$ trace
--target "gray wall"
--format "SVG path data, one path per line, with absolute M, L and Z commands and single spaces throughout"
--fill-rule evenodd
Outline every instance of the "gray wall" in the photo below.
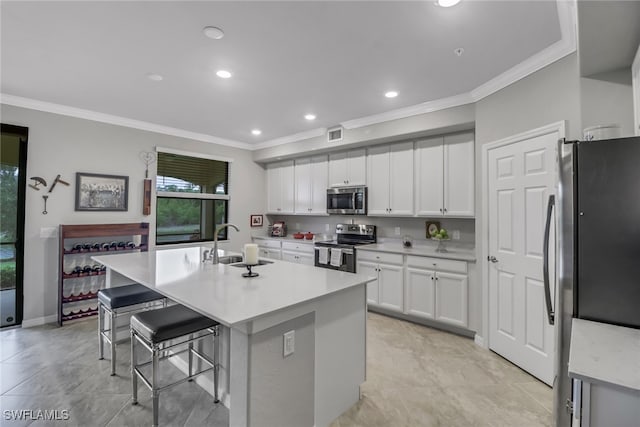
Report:
M 341 141 L 328 143 L 326 135 L 254 151 L 253 156 L 254 160 L 260 162 L 267 162 L 286 158 L 312 154 L 316 154 L 350 148 L 431 135 L 450 133 L 462 130 L 473 129 L 475 116 L 473 103 L 466 105 L 389 121 L 353 129 L 345 129 Z
M 157 146 L 227 157 L 234 160 L 230 167 L 230 188 L 229 221 L 237 224 L 242 232 L 230 231 L 229 249 L 237 249 L 250 240 L 249 214 L 262 212 L 267 204 L 263 190 L 264 169 L 253 162 L 250 151 L 180 138 L 86 120 L 10 106 L 1 105 L 2 123 L 29 127 L 27 177 L 40 176 L 49 182 L 58 174 L 72 185 L 68 187 L 59 184 L 50 195 L 47 205 L 48 215 L 43 215 L 42 192 L 27 188 L 26 199 L 24 298 L 24 319 L 26 324 L 55 320 L 57 309 L 57 238 L 40 238 L 41 227 L 56 227 L 60 224 L 114 223 L 148 221 L 152 232 L 151 241 L 155 241 L 155 214 L 142 216 L 142 190 L 145 167 L 139 157 L 140 151 L 154 151 Z M 74 208 L 75 172 L 89 172 L 129 176 L 129 206 L 127 212 L 76 212 Z M 150 169 L 150 177 L 155 178 L 155 164 Z M 155 196 L 151 208 L 155 212 Z
M 581 106 L 582 122 L 583 128 L 606 124 L 619 124 L 621 128 L 621 136 L 634 136 L 633 107 L 633 98 L 630 68 L 614 72 L 590 77 L 580 77 Z

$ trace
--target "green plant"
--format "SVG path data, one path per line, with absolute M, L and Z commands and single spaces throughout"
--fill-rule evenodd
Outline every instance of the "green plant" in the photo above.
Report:
M 16 267 L 14 261 L 6 261 L 4 262 L 0 262 L 0 289 L 11 289 L 16 287 Z

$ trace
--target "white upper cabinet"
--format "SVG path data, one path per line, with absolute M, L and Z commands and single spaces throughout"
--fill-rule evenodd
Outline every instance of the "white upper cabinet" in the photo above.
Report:
M 295 161 L 294 171 L 295 177 L 295 195 L 294 210 L 296 214 L 313 214 L 315 215 L 326 214 L 326 192 L 328 184 L 328 165 L 327 156 L 318 156 L 318 157 L 299 159 Z
M 416 142 L 415 158 L 416 176 L 416 213 L 420 216 L 440 216 L 473 217 L 475 213 L 474 136 L 472 132 L 441 137 L 430 138 Z
M 374 147 L 368 150 L 367 161 L 368 205 L 368 215 L 407 216 L 413 215 L 413 186 L 414 178 L 413 173 L 414 155 L 412 142 Z
M 640 137 L 640 47 L 639 45 L 632 67 L 632 76 L 633 94 L 634 116 L 634 121 L 635 135 Z
M 293 161 L 289 161 L 267 165 L 267 213 L 290 214 L 294 213 L 294 168 Z
M 338 186 L 351 186 L 366 185 L 366 149 L 358 149 L 349 151 L 332 154 L 329 155 L 329 186 L 333 187 Z

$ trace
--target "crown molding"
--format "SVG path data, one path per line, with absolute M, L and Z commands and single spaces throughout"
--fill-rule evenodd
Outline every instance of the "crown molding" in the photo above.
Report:
M 327 128 L 318 128 L 311 130 L 302 132 L 278 138 L 273 139 L 251 146 L 251 150 L 255 150 L 267 148 L 308 139 L 325 135 Z
M 59 104 L 6 94 L 0 92 L 0 103 L 8 105 L 68 116 L 78 118 L 136 129 L 205 142 L 217 144 L 241 149 L 250 150 L 255 149 L 251 144 L 230 140 L 209 135 L 161 125 L 98 112 L 90 110 L 82 109 Z

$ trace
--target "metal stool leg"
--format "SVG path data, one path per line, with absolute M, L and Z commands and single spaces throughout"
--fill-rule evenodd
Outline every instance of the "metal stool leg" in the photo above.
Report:
M 193 364 L 193 343 L 189 342 L 188 355 L 188 375 L 189 381 L 193 381 L 192 376 L 192 372 L 193 372 L 192 368 Z M 190 336 L 189 334 L 189 339 L 193 339 L 193 334 L 191 334 Z
M 159 367 L 159 349 L 157 345 L 153 345 L 152 356 L 152 396 L 153 402 L 152 406 L 153 416 L 153 426 L 158 427 L 159 397 L 158 384 L 157 379 Z
M 137 362 L 137 358 L 135 350 L 135 344 L 137 339 L 132 328 L 131 333 L 131 370 L 132 392 L 132 404 L 136 406 L 138 402 L 137 397 L 138 388 L 137 383 L 138 377 L 136 371 Z
M 98 305 L 98 328 L 99 350 L 99 360 L 104 360 L 104 344 L 103 340 L 104 324 L 103 315 L 104 317 L 104 310 L 103 306 L 100 302 Z
M 220 402 L 218 394 L 218 380 L 219 374 L 218 376 L 219 366 L 219 345 L 220 339 L 219 335 L 220 331 L 219 326 L 215 326 L 215 332 L 213 336 L 214 342 L 214 370 L 213 368 L 214 376 L 214 403 L 218 403 Z
M 116 335 L 115 331 L 116 329 L 115 324 L 116 320 L 116 316 L 115 309 L 111 310 L 110 322 L 111 354 L 111 376 L 115 376 L 116 366 Z

